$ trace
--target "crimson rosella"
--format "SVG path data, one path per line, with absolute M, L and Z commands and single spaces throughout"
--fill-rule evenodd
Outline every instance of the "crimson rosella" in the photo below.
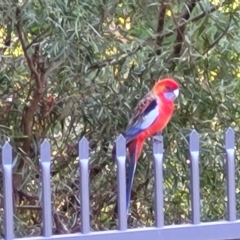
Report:
M 128 150 L 129 154 L 129 159 L 128 176 L 126 198 L 127 196 L 127 214 L 129 209 L 130 204 L 131 190 L 134 176 L 136 168 L 136 164 L 139 157 L 141 153 L 144 142 L 146 139 L 163 130 L 171 118 L 173 113 L 174 107 L 174 100 L 178 97 L 179 93 L 179 87 L 178 83 L 174 80 L 170 78 L 164 78 L 156 83 L 150 92 L 144 96 L 133 111 L 133 114 L 127 127 L 125 132 L 123 134 L 126 140 L 126 146 Z M 115 145 L 112 153 L 115 155 Z

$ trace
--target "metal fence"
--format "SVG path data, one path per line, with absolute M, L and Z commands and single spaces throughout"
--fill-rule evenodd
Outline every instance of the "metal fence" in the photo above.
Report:
M 127 225 L 126 206 L 126 156 L 125 139 L 121 134 L 116 141 L 117 170 L 118 192 L 118 230 L 90 232 L 90 219 L 89 215 L 90 211 L 89 194 L 89 146 L 86 138 L 82 138 L 79 144 L 79 156 L 80 178 L 81 189 L 80 193 L 81 199 L 81 232 L 77 234 L 52 235 L 52 214 L 50 176 L 50 169 L 51 153 L 49 141 L 45 140 L 41 145 L 40 154 L 40 162 L 42 177 L 42 188 L 43 232 L 43 236 L 26 238 L 32 240 L 60 239 L 71 240 L 79 239 L 84 240 L 182 240 L 235 239 L 240 238 L 240 221 L 236 217 L 236 199 L 235 176 L 235 135 L 233 129 L 229 128 L 225 134 L 226 167 L 227 171 L 226 186 L 227 200 L 227 218 L 223 221 L 202 223 L 200 217 L 200 192 L 199 169 L 199 135 L 194 129 L 189 136 L 189 157 L 191 164 L 191 175 L 190 179 L 191 185 L 191 206 L 192 220 L 191 224 L 172 225 L 166 226 L 164 224 L 163 177 L 163 142 L 159 139 L 154 139 L 153 145 L 153 149 L 155 196 L 155 223 L 153 227 L 144 228 L 128 229 Z M 13 218 L 12 181 L 12 148 L 8 142 L 3 146 L 2 153 L 3 181 L 4 189 L 4 227 L 5 231 L 4 235 L 7 240 L 14 239 Z

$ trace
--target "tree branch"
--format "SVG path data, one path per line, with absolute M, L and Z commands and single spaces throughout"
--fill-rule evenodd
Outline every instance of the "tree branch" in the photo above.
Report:
M 184 40 L 184 34 L 186 23 L 185 25 L 177 24 L 177 34 L 175 42 L 176 42 L 174 49 L 173 54 L 175 57 L 179 56 L 179 55 L 181 52 L 182 47 Z M 195 7 L 198 0 L 191 0 L 191 2 L 189 4 L 185 5 L 183 9 L 181 14 L 180 21 L 184 23 L 185 22 L 188 20 L 189 20 L 191 12 L 192 12 Z M 174 16 L 173 17 L 174 19 Z
M 29 57 L 28 50 L 32 45 L 35 42 L 45 34 L 49 29 L 45 31 L 31 42 L 30 44 L 26 45 L 22 31 L 21 27 L 20 18 L 21 9 L 17 6 L 16 12 L 16 16 L 17 20 L 16 24 L 16 28 L 23 52 L 28 66 L 31 73 L 31 75 L 35 81 L 36 85 L 29 107 L 23 115 L 22 117 L 23 129 L 24 134 L 28 137 L 24 140 L 22 149 L 28 157 L 30 150 L 30 137 L 32 133 L 32 122 L 34 114 L 42 97 L 43 97 L 44 91 L 46 88 L 47 81 L 49 76 L 51 72 L 61 64 L 65 61 L 63 60 L 56 63 L 52 63 L 50 67 L 45 71 L 42 68 L 41 70 L 37 68 L 38 67 L 38 60 L 35 67 L 33 57 Z M 21 168 L 23 164 L 23 162 L 19 163 L 19 168 Z
M 50 29 L 47 29 L 40 34 L 34 39 L 33 38 L 32 42 L 27 45 L 25 49 L 26 49 L 26 52 L 33 44 L 38 42 L 41 41 L 45 34 L 49 32 Z
M 158 22 L 157 31 L 158 36 L 157 36 L 156 40 L 156 44 L 160 47 L 163 40 L 163 36 L 161 36 L 162 32 L 163 32 L 165 16 L 166 12 L 166 6 L 163 2 L 159 8 Z M 158 56 L 159 55 L 161 54 L 161 49 L 159 47 L 156 52 Z
M 61 221 L 60 217 L 59 217 L 57 212 L 55 212 L 54 211 L 53 216 L 55 222 L 56 228 L 56 232 L 54 233 L 61 234 L 69 234 L 70 232 L 66 225 Z
M 93 69 L 99 69 L 107 66 L 108 65 L 114 65 L 120 62 L 122 59 L 132 55 L 140 50 L 141 50 L 146 46 L 151 45 L 149 44 L 155 45 L 152 43 L 156 41 L 156 39 L 149 38 L 151 39 L 147 39 L 142 45 L 140 45 L 134 50 L 127 55 L 126 53 L 122 54 L 117 54 L 112 56 L 101 62 L 96 62 L 92 63 L 92 65 L 88 67 L 88 70 Z M 185 27 L 187 24 L 195 22 L 201 19 L 208 14 L 209 14 L 216 11 L 222 5 L 215 5 L 217 6 L 213 6 L 207 11 L 205 11 L 201 13 L 195 17 L 191 18 L 190 19 L 186 21 L 181 23 L 170 32 L 166 32 L 159 35 L 157 35 L 157 37 L 161 37 L 163 38 L 172 36 L 179 27 Z
M 221 34 L 207 47 L 202 54 L 203 55 L 207 54 L 209 50 L 210 50 L 223 38 L 228 31 L 230 26 L 231 20 L 232 20 L 231 17 L 231 15 L 229 21 L 227 25 Z
M 28 66 L 30 70 L 35 77 L 36 83 L 38 89 L 41 89 L 41 82 L 40 75 L 34 65 L 33 62 L 28 53 L 27 50 L 24 40 L 23 35 L 21 30 L 20 19 L 20 13 L 21 11 L 19 7 L 16 10 L 16 15 L 17 19 L 16 28 L 18 35 L 22 48 L 23 52 L 28 64 Z
M 23 128 L 24 134 L 28 137 L 24 140 L 23 145 L 22 149 L 28 157 L 30 150 L 30 140 L 32 124 L 32 120 L 34 113 L 36 110 L 39 102 L 42 96 L 41 92 L 42 86 L 41 80 L 41 76 L 34 65 L 32 58 L 28 54 L 24 39 L 23 34 L 21 29 L 20 16 L 21 11 L 19 7 L 17 7 L 16 12 L 17 23 L 15 24 L 18 35 L 19 40 L 21 44 L 23 52 L 25 57 L 32 76 L 34 76 L 34 77 L 36 84 L 36 88 L 33 95 L 30 105 L 26 112 L 22 115 Z M 24 157 L 21 162 L 19 164 L 19 168 L 23 167 L 24 161 Z

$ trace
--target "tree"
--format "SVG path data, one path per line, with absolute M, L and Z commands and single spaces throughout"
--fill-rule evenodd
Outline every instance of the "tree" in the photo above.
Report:
M 222 219 L 225 213 L 223 168 L 224 164 L 223 132 L 231 125 L 238 135 L 239 113 L 239 60 L 240 52 L 239 15 L 240 7 L 238 1 L 229 0 L 223 1 L 164 1 L 144 0 L 104 1 L 18 1 L 8 0 L 1 4 L 1 23 L 0 108 L 0 127 L 2 144 L 9 138 L 14 149 L 14 196 L 16 235 L 21 236 L 28 234 L 38 235 L 41 217 L 39 178 L 39 147 L 43 139 L 47 138 L 51 142 L 53 154 L 52 167 L 52 178 L 55 224 L 55 232 L 64 232 L 57 222 L 58 220 L 71 232 L 79 231 L 79 201 L 77 152 L 76 143 L 83 135 L 89 140 L 91 152 L 91 199 L 92 229 L 116 228 L 116 180 L 115 163 L 111 157 L 111 148 L 113 142 L 126 125 L 132 109 L 159 77 L 167 75 L 175 77 L 181 85 L 181 93 L 174 117 L 164 132 L 165 161 L 165 224 L 184 222 L 188 222 L 190 218 L 189 205 L 189 169 L 187 161 L 187 138 L 192 128 L 197 130 L 201 137 L 201 178 L 202 220 Z M 131 226 L 149 225 L 153 223 L 152 195 L 153 189 L 151 152 L 151 142 L 145 148 L 137 169 L 132 198 L 132 215 L 129 220 Z

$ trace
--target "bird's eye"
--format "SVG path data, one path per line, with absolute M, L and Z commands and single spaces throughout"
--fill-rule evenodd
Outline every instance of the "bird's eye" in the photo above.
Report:
M 168 86 L 166 86 L 166 90 L 169 91 L 172 89 Z

